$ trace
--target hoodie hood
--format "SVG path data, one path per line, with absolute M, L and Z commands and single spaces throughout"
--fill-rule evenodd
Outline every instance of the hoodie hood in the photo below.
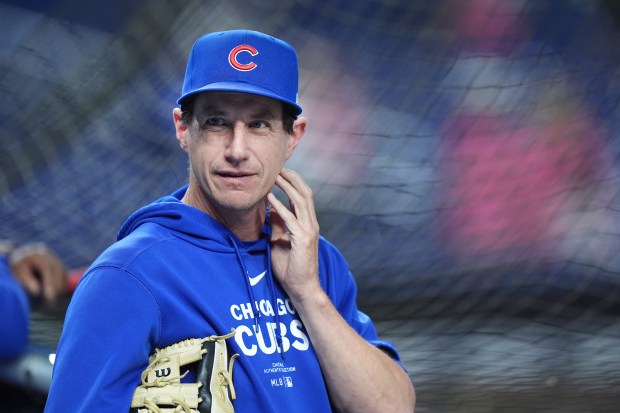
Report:
M 233 247 L 231 241 L 243 249 L 266 248 L 261 242 L 245 242 L 240 240 L 225 226 L 207 214 L 181 201 L 188 187 L 187 185 L 170 195 L 163 197 L 148 205 L 141 208 L 132 214 L 122 225 L 117 235 L 117 241 L 126 237 L 140 226 L 146 223 L 155 223 L 171 230 L 179 237 L 202 248 L 215 252 L 230 252 Z M 263 226 L 261 240 L 269 240 L 271 235 L 271 228 L 269 224 L 269 210 L 267 210 L 265 222 Z

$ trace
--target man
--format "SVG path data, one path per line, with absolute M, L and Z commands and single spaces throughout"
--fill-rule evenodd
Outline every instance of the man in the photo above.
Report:
M 173 115 L 177 140 L 189 158 L 189 185 L 137 211 L 122 225 L 117 242 L 93 263 L 78 287 L 69 308 L 58 351 L 46 412 L 126 412 L 153 351 L 192 337 L 223 336 L 235 329 L 234 337 L 226 341 L 232 352 L 239 354 L 234 366 L 235 412 L 325 412 L 329 411 L 412 412 L 415 396 L 409 376 L 399 364 L 396 351 L 389 343 L 378 340 L 372 321 L 355 307 L 356 286 L 344 259 L 332 245 L 320 237 L 311 191 L 296 172 L 282 168 L 303 137 L 307 123 L 297 102 L 298 71 L 295 50 L 284 41 L 253 31 L 232 31 L 209 34 L 197 40 L 189 58 L 181 97 Z M 270 191 L 275 183 L 289 199 L 289 210 Z

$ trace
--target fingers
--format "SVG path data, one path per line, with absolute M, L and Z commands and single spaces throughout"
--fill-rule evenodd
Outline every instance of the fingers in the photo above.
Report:
M 41 291 L 41 285 L 38 279 L 34 273 L 24 261 L 20 261 L 13 265 L 11 271 L 15 277 L 28 293 L 28 294 L 36 297 L 40 295 Z
M 28 246 L 15 251 L 11 258 L 11 269 L 14 275 L 18 280 L 30 294 L 36 297 L 41 296 L 46 302 L 51 303 L 66 292 L 66 270 L 60 259 L 53 254 L 49 249 L 45 248 Z
M 283 211 L 286 213 L 290 213 L 286 207 L 281 203 L 273 193 L 268 193 L 267 198 L 268 202 L 271 204 L 270 221 L 272 232 L 271 239 L 274 240 L 281 238 L 286 232 L 286 225 L 278 210 Z
M 287 209 L 272 195 L 269 200 L 290 229 L 291 222 L 288 222 L 294 219 L 303 225 L 312 227 L 318 230 L 318 222 L 315 210 L 312 191 L 299 174 L 294 171 L 287 169 L 283 169 L 276 180 L 276 185 L 281 188 L 289 199 L 291 211 Z M 275 202 L 271 201 L 275 198 Z
M 281 171 L 275 183 L 284 193 L 289 200 L 288 208 L 270 192 L 267 196 L 274 214 L 272 221 L 271 257 L 274 275 L 294 302 L 299 302 L 308 292 L 321 287 L 318 278 L 318 257 L 319 229 L 314 207 L 313 196 L 311 189 L 298 174 L 286 169 Z
M 45 301 L 49 303 L 54 301 L 65 292 L 66 282 L 65 284 L 66 272 L 63 266 L 57 257 L 48 253 L 47 255 L 41 257 L 40 265 L 37 270 L 40 275 Z

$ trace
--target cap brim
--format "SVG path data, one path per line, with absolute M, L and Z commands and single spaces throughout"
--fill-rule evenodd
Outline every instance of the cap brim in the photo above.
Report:
M 177 102 L 179 105 L 184 100 L 189 97 L 200 93 L 212 91 L 229 92 L 235 92 L 252 94 L 275 99 L 280 101 L 287 105 L 290 108 L 293 115 L 297 116 L 302 113 L 302 108 L 297 103 L 284 98 L 277 94 L 267 89 L 256 86 L 248 83 L 240 82 L 215 82 L 217 83 L 212 83 L 187 93 L 180 97 Z

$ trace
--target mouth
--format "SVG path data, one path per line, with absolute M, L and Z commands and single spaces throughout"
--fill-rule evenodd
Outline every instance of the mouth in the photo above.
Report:
M 246 171 L 218 171 L 217 175 L 220 179 L 225 185 L 233 187 L 238 188 L 242 186 L 245 187 L 251 183 L 255 175 L 256 174 Z
M 220 171 L 216 173 L 218 174 L 217 175 L 224 178 L 245 178 L 253 176 L 254 174 L 249 172 L 237 171 Z

